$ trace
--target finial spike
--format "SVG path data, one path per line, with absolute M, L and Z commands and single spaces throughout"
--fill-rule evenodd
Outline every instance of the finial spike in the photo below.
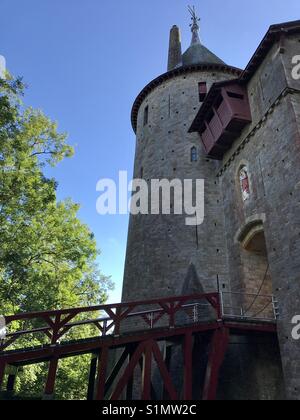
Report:
M 197 17 L 195 6 L 188 6 L 189 14 L 190 12 L 191 16 L 192 24 L 190 24 L 191 30 L 193 35 L 191 45 L 198 44 L 200 44 L 199 29 L 200 31 L 199 23 L 201 19 Z

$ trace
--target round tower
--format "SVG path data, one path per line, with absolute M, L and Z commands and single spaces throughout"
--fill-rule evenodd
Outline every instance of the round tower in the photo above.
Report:
M 171 29 L 168 68 L 168 72 L 163 74 L 147 85 L 137 97 L 132 110 L 132 123 L 136 136 L 136 149 L 134 178 L 142 178 L 150 185 L 152 179 L 181 179 L 205 179 L 205 222 L 198 226 L 186 226 L 186 215 L 139 215 L 130 217 L 123 290 L 123 301 L 130 301 L 202 292 L 215 292 L 219 281 L 225 289 L 227 282 L 227 263 L 220 190 L 216 174 L 219 163 L 207 158 L 201 144 L 198 134 L 188 134 L 189 129 L 209 89 L 213 83 L 236 78 L 241 70 L 227 65 L 201 43 L 199 35 L 199 21 L 193 9 L 192 14 L 192 43 L 182 56 L 179 28 L 175 26 Z

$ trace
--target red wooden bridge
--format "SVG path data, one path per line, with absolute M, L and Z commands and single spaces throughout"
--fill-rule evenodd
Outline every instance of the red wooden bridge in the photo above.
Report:
M 231 334 L 245 335 L 254 334 L 276 334 L 276 303 L 272 297 L 249 295 L 247 299 L 236 294 L 211 293 L 198 295 L 151 300 L 139 302 L 14 315 L 5 317 L 7 331 L 0 343 L 0 388 L 13 392 L 18 367 L 48 362 L 49 366 L 44 395 L 46 399 L 54 398 L 55 384 L 60 359 L 91 354 L 91 362 L 88 389 L 88 399 L 105 400 L 136 399 L 136 390 L 140 391 L 139 397 L 143 400 L 192 400 L 196 393 L 199 400 L 215 400 L 217 393 L 219 372 L 227 351 Z M 204 382 L 199 390 L 193 389 L 193 375 L 195 355 L 194 347 L 195 339 L 200 336 L 207 340 L 206 371 Z M 181 376 L 182 387 L 177 389 L 170 368 L 171 350 L 174 343 L 181 349 L 183 362 L 177 375 Z M 154 383 L 158 375 L 163 388 L 160 396 L 158 394 Z M 141 377 L 136 377 L 139 370 Z M 7 378 L 6 385 L 3 378 Z

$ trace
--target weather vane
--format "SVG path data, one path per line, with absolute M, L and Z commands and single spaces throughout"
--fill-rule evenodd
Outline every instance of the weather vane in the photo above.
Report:
M 197 17 L 195 6 L 188 6 L 189 13 L 191 14 L 191 19 L 193 23 L 191 24 L 190 25 L 193 36 L 192 39 L 192 45 L 201 43 L 200 42 L 199 32 L 200 26 L 199 28 L 199 23 L 201 19 Z
M 200 18 L 197 17 L 195 6 L 188 6 L 188 9 L 191 15 L 191 19 L 193 22 L 193 23 L 189 25 L 193 28 L 192 29 L 197 27 L 198 30 L 199 28 L 198 22 L 200 22 Z

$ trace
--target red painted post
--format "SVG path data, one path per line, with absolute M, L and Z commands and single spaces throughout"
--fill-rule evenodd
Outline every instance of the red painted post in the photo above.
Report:
M 192 370 L 193 362 L 193 338 L 192 333 L 188 333 L 185 335 L 184 342 L 184 400 L 187 401 L 191 401 L 193 398 L 193 374 Z
M 115 324 L 114 333 L 114 334 L 117 338 L 120 334 L 121 321 L 122 309 L 121 307 L 118 307 L 116 310 Z
M 216 400 L 217 394 L 219 376 L 219 372 L 224 360 L 226 352 L 228 347 L 229 341 L 229 329 L 223 327 L 219 329 L 214 332 L 210 350 L 208 364 L 206 374 L 205 384 L 203 394 L 203 401 L 211 401 Z
M 54 358 L 50 360 L 48 374 L 47 380 L 45 388 L 44 397 L 43 399 L 47 400 L 51 400 L 54 399 L 55 385 L 56 378 L 58 366 L 58 361 L 59 361 L 57 357 L 54 357 Z
M 52 336 L 51 345 L 53 345 L 57 344 L 57 341 L 59 336 L 59 332 L 61 319 L 61 315 L 59 314 L 57 315 L 56 315 L 53 328 L 52 331 Z
M 5 362 L 0 362 L 0 391 L 1 391 L 4 378 L 5 373 L 5 369 L 6 365 Z
M 142 401 L 150 401 L 151 399 L 151 390 L 152 358 L 152 341 L 149 341 L 145 343 L 145 349 L 143 359 L 143 364 L 142 385 L 142 395 L 141 397 Z
M 108 355 L 109 351 L 108 347 L 103 347 L 100 357 L 98 359 L 98 381 L 96 395 L 96 400 L 101 401 L 103 401 L 105 397 L 105 391 L 106 377 L 108 361 Z

